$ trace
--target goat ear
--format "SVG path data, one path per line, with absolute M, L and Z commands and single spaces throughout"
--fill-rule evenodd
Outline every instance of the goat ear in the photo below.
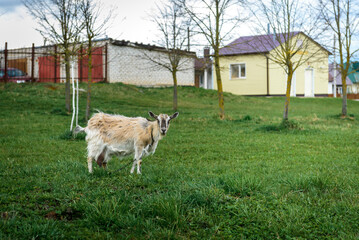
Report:
M 177 112 L 175 112 L 171 117 L 170 115 L 170 120 L 171 120 L 178 117 L 179 113 Z
M 157 119 L 157 115 L 154 114 L 154 113 L 150 111 L 148 112 L 149 116 L 150 116 L 155 119 Z

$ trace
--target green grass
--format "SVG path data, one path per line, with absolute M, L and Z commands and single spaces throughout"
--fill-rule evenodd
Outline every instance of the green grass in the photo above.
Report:
M 290 105 L 289 124 L 281 126 L 281 118 L 284 105 L 284 98 L 245 97 L 225 94 L 225 107 L 227 118 L 222 121 L 218 119 L 217 95 L 215 91 L 183 87 L 179 88 L 179 116 L 171 125 L 168 135 L 160 142 L 155 154 L 143 160 L 142 175 L 129 175 L 130 166 L 118 171 L 123 166 L 129 163 L 130 159 L 120 161 L 115 158 L 110 162 L 108 171 L 95 167 L 93 174 L 88 174 L 84 136 L 74 139 L 68 134 L 71 118 L 64 110 L 64 86 L 48 84 L 7 84 L 0 87 L 0 239 L 243 239 L 359 239 L 359 126 L 359 102 L 347 101 L 350 118 L 340 119 L 341 100 L 328 98 L 307 99 L 303 98 L 293 98 Z M 96 84 L 93 88 L 93 108 L 110 113 L 147 117 L 147 111 L 171 113 L 172 88 L 141 88 L 119 84 Z M 80 106 L 80 123 L 84 127 L 85 93 L 81 93 Z

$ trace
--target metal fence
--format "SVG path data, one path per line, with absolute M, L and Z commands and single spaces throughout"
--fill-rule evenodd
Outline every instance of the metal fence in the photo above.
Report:
M 4 49 L 0 49 L 0 82 L 47 82 L 60 83 L 66 81 L 66 70 L 64 62 L 64 54 L 60 51 L 58 46 L 46 46 L 36 47 L 34 46 L 26 48 L 8 49 L 8 45 L 6 42 Z M 102 45 L 97 45 L 93 48 L 92 55 L 92 79 L 94 82 L 107 81 L 107 45 L 106 43 Z M 74 70 L 74 78 L 79 80 L 81 82 L 88 80 L 89 61 L 89 57 L 86 53 L 87 51 L 86 47 L 79 47 L 76 52 L 77 54 L 71 57 L 71 63 Z

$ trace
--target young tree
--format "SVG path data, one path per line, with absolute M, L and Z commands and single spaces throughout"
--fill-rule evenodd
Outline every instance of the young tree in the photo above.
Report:
M 221 46 L 223 46 L 224 42 L 232 31 L 240 25 L 238 24 L 245 20 L 243 19 L 231 16 L 228 14 L 230 10 L 234 10 L 242 0 L 208 0 L 192 1 L 180 0 L 180 5 L 184 7 L 184 8 L 196 27 L 196 31 L 195 32 L 203 36 L 206 40 L 209 46 L 213 49 L 214 53 L 213 52 L 214 64 L 217 84 L 219 105 L 219 114 L 221 119 L 225 118 L 224 104 L 223 89 L 220 68 L 220 59 L 219 50 Z
M 87 97 L 86 112 L 85 117 L 86 121 L 89 119 L 91 110 L 91 97 L 92 75 L 93 64 L 92 62 L 93 52 L 96 47 L 94 43 L 95 38 L 99 36 L 104 35 L 106 29 L 112 16 L 112 11 L 110 11 L 106 14 L 102 14 L 102 8 L 98 4 L 91 0 L 80 0 L 80 13 L 83 25 L 84 25 L 84 33 L 86 41 L 86 47 L 85 54 L 88 59 L 88 82 Z
M 264 53 L 268 59 L 281 66 L 287 75 L 286 85 L 285 102 L 283 114 L 283 121 L 287 121 L 289 112 L 290 97 L 293 75 L 298 68 L 308 62 L 314 62 L 318 60 L 320 53 L 323 49 L 317 46 L 313 40 L 318 34 L 318 18 L 312 13 L 311 8 L 301 1 L 293 0 L 258 0 L 255 8 L 250 9 L 256 20 L 256 32 L 266 32 L 268 28 L 274 32 L 273 35 L 267 35 L 264 37 L 258 37 L 255 42 L 271 51 Z M 257 45 L 253 45 L 252 48 L 257 48 Z M 248 45 L 252 45 L 249 41 Z
M 160 34 L 156 43 L 160 46 L 166 49 L 166 51 L 157 54 L 157 56 L 151 55 L 144 53 L 146 58 L 156 65 L 171 72 L 173 81 L 173 110 L 177 111 L 178 105 L 177 73 L 181 71 L 189 70 L 189 68 L 193 68 L 193 63 L 194 55 L 185 51 L 187 47 L 189 22 L 185 16 L 183 8 L 175 3 L 175 0 L 169 0 L 169 2 L 160 4 L 161 6 L 157 5 L 157 10 L 150 18 L 157 28 Z
M 189 65 L 194 58 L 190 53 L 185 51 L 186 45 L 188 41 L 188 35 L 187 33 L 189 25 L 189 21 L 185 17 L 183 8 L 175 3 L 175 0 L 170 0 L 169 2 L 160 4 L 161 6 L 157 5 L 157 11 L 150 18 L 155 24 L 160 34 L 159 39 L 156 43 L 160 46 L 165 48 L 166 52 L 158 53 L 156 57 L 145 54 L 146 58 L 156 65 L 171 72 L 173 81 L 173 110 L 177 110 L 178 105 L 177 100 L 178 100 L 177 91 L 177 73 L 181 71 L 189 70 Z M 191 63 L 190 67 L 194 68 Z
M 322 19 L 327 27 L 336 35 L 338 40 L 339 64 L 339 68 L 341 73 L 342 85 L 342 117 L 347 117 L 347 90 L 346 77 L 350 74 L 349 67 L 354 55 L 359 51 L 359 49 L 353 49 L 353 41 L 355 37 L 358 37 L 357 33 L 359 29 L 359 7 L 357 1 L 349 0 L 319 0 L 320 11 Z
M 66 79 L 65 92 L 66 111 L 71 112 L 70 79 L 70 65 L 71 57 L 77 55 L 77 44 L 79 40 L 80 33 L 82 30 L 78 20 L 78 0 L 23 0 L 24 4 L 28 11 L 36 20 L 39 26 L 36 30 L 41 34 L 46 41 L 60 47 L 60 52 L 64 55 L 61 59 L 65 65 Z

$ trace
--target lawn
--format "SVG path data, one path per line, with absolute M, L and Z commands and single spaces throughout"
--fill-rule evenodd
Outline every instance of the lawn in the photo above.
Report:
M 172 122 L 167 136 L 161 141 L 154 155 L 144 159 L 142 167 L 142 175 L 130 174 L 130 165 L 121 170 L 131 159 L 120 160 L 113 158 L 107 171 L 95 166 L 93 174 L 88 174 L 86 156 L 86 143 L 83 136 L 73 140 L 68 133 L 72 117 L 65 112 L 64 84 L 0 84 L 0 239 L 276 239 L 359 239 L 359 150 L 358 146 L 359 128 L 359 102 L 348 100 L 349 118 L 340 119 L 341 100 L 329 98 L 295 98 L 291 100 L 289 116 L 294 128 L 279 128 L 285 98 L 246 97 L 225 94 L 226 120 L 218 120 L 217 92 L 187 87 L 179 87 L 179 117 Z M 93 86 L 93 108 L 109 113 L 146 117 L 149 110 L 157 114 L 161 112 L 172 114 L 172 88 L 142 88 L 120 84 L 100 84 Z M 81 125 L 85 126 L 84 116 L 86 93 L 81 93 L 80 106 Z

